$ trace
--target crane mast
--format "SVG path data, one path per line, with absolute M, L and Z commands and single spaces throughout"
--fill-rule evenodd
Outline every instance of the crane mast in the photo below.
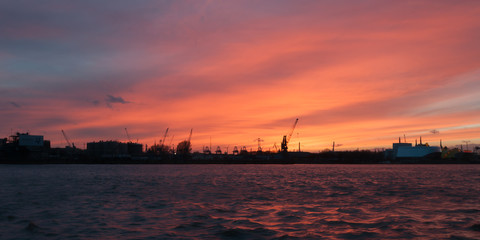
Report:
M 299 119 L 297 118 L 294 123 L 293 126 L 288 134 L 289 135 L 284 135 L 282 141 L 281 145 L 281 149 L 283 152 L 287 152 L 288 148 L 288 144 L 291 138 L 295 128 L 297 124 Z

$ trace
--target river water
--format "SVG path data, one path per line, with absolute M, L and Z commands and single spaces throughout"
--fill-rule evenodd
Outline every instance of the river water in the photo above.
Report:
M 480 165 L 0 165 L 0 239 L 297 239 L 480 239 Z

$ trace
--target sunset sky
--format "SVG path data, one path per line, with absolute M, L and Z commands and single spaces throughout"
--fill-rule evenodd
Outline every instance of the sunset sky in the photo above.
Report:
M 440 138 L 447 147 L 462 144 L 464 140 L 480 144 L 480 1 L 305 1 L 301 0 L 223 1 L 96 1 L 15 1 L 0 1 L 0 137 L 6 137 L 16 131 L 45 136 L 55 148 L 66 145 L 61 128 L 80 149 L 89 141 L 110 140 L 127 141 L 125 127 L 136 142 L 150 145 L 162 139 L 166 128 L 170 128 L 166 142 L 175 144 L 187 138 L 191 128 L 193 150 L 201 150 L 203 145 L 221 146 L 231 152 L 234 146 L 256 148 L 254 139 L 261 138 L 263 148 L 267 150 L 280 145 L 283 136 L 289 132 L 296 118 L 300 120 L 291 140 L 290 149 L 298 149 L 299 140 L 303 150 L 315 152 L 331 147 L 333 140 L 338 144 L 337 150 L 388 148 L 401 137 L 412 143 L 420 137 L 432 145 L 439 145 Z

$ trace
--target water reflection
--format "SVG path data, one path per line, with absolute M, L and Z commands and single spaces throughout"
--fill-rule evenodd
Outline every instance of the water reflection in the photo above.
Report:
M 107 239 L 130 238 L 164 238 L 168 239 L 185 238 L 268 239 L 282 238 L 373 239 L 396 238 L 480 238 L 480 234 L 473 226 L 480 223 L 479 213 L 480 185 L 479 166 L 379 165 L 370 166 L 362 165 L 182 165 L 48 165 L 44 166 L 4 166 L 0 170 L 4 191 L 0 194 L 3 200 L 0 204 L 0 223 L 10 227 L 0 230 L 0 238 L 48 238 L 55 237 L 60 239 L 97 238 Z

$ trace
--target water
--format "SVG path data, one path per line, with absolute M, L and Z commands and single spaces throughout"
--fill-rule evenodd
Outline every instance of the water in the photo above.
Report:
M 0 239 L 296 239 L 480 239 L 480 212 L 480 165 L 0 165 Z

